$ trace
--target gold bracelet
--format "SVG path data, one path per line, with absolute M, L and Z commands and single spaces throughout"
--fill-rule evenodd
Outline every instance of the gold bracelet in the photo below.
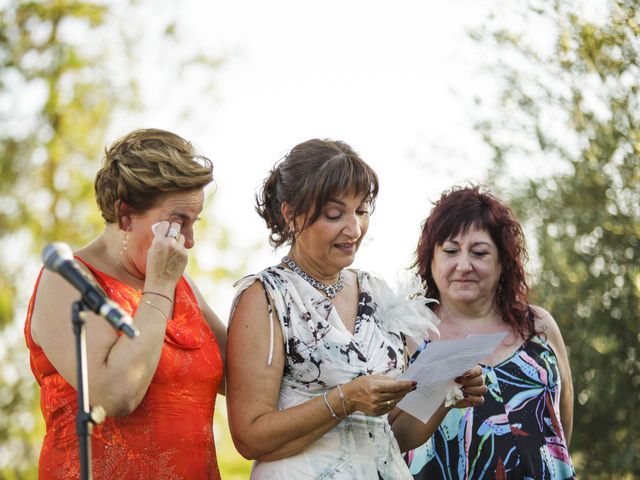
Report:
M 142 301 L 146 304 L 150 306 L 162 314 L 167 322 L 169 321 L 168 315 L 164 312 L 158 307 L 151 302 L 147 300 L 143 299 Z
M 144 291 L 143 290 L 142 295 L 149 294 L 156 295 L 164 298 L 173 303 L 173 300 L 168 296 L 158 292 L 150 291 Z

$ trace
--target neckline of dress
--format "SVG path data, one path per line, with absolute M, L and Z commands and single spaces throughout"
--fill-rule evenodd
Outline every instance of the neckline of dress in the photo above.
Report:
M 506 364 L 511 362 L 534 338 L 540 338 L 543 342 L 546 348 L 551 349 L 551 348 L 547 341 L 538 334 L 532 334 L 521 343 L 515 351 L 506 358 L 496 364 L 490 365 L 482 363 L 478 364 L 484 368 L 495 369 L 500 367 Z
M 117 283 L 126 287 L 132 291 L 137 293 L 142 297 L 142 290 L 136 288 L 101 270 L 97 268 L 82 258 L 74 254 L 74 258 L 79 261 L 85 266 L 93 273 L 95 273 L 107 278 L 112 281 L 117 282 Z
M 332 308 L 339 323 L 339 330 L 353 338 L 357 335 L 361 322 L 361 311 L 363 307 L 360 303 L 360 297 L 362 293 L 363 284 L 362 280 L 364 276 L 362 271 L 357 269 L 345 269 L 345 271 L 352 271 L 356 276 L 357 288 L 358 292 L 356 301 L 357 301 L 356 317 L 354 323 L 354 329 L 352 333 L 349 329 L 348 330 L 331 299 L 322 295 L 322 301 L 330 303 Z M 279 264 L 275 266 L 281 270 L 287 272 L 292 278 L 296 278 L 300 280 L 300 284 L 312 291 L 319 293 L 320 292 L 296 273 L 285 266 Z M 329 323 L 335 329 L 336 325 Z

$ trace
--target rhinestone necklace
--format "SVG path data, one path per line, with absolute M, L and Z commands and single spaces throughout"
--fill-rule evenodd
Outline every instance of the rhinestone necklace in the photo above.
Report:
M 288 266 L 293 272 L 297 274 L 310 284 L 315 288 L 325 293 L 328 298 L 332 299 L 344 288 L 344 280 L 342 272 L 340 272 L 337 282 L 331 285 L 328 285 L 321 282 L 312 277 L 305 272 L 288 256 L 284 256 L 281 261 Z

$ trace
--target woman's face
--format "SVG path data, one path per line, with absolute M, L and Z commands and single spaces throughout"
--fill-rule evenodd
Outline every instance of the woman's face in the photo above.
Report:
M 136 270 L 144 274 L 146 269 L 147 252 L 154 237 L 151 227 L 156 223 L 164 221 L 180 224 L 180 233 L 185 236 L 185 248 L 189 249 L 193 247 L 195 243 L 193 231 L 194 224 L 198 220 L 204 204 L 204 189 L 194 191 L 171 193 L 166 195 L 156 206 L 142 213 L 130 215 L 130 223 L 129 238 L 126 252 L 130 255 L 130 261 L 134 263 Z
M 432 275 L 439 292 L 441 301 L 444 305 L 448 302 L 466 309 L 475 305 L 481 307 L 494 301 L 501 272 L 501 266 L 498 249 L 487 231 L 470 228 L 466 233 L 458 235 L 454 238 L 450 238 L 441 245 L 436 245 L 431 266 Z
M 318 219 L 313 223 L 297 234 L 292 249 L 297 259 L 310 266 L 315 270 L 328 275 L 333 275 L 352 264 L 356 253 L 368 229 L 370 209 L 370 203 L 368 197 L 361 197 L 347 196 L 330 200 L 323 208 Z M 296 222 L 296 232 L 302 223 L 302 218 Z

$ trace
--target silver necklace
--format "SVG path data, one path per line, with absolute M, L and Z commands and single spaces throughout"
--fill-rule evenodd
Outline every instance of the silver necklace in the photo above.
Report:
M 332 299 L 344 288 L 344 280 L 342 272 L 340 272 L 337 282 L 331 285 L 328 285 L 321 282 L 312 277 L 305 272 L 288 256 L 284 256 L 281 261 L 288 266 L 292 271 L 301 277 L 315 288 L 325 293 L 328 298 Z

